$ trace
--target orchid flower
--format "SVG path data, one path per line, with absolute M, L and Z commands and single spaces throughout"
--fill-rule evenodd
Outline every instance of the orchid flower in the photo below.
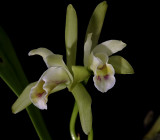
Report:
M 30 83 L 22 93 L 15 103 L 13 104 L 12 109 L 13 112 L 16 113 L 20 111 L 26 107 L 27 106 L 23 103 L 21 104 L 25 107 L 20 107 L 20 110 L 16 108 L 20 106 L 20 105 L 23 100 L 22 98 L 24 98 L 24 100 L 28 106 L 31 102 L 32 103 L 37 107 L 40 109 L 47 109 L 47 105 L 48 97 L 51 93 L 61 90 L 65 88 L 73 82 L 73 78 L 71 74 L 68 69 L 63 60 L 62 55 L 57 55 L 53 53 L 49 50 L 45 48 L 37 48 L 39 49 L 35 49 L 29 52 L 29 56 L 34 55 L 38 55 L 42 56 L 44 61 L 46 64 L 48 68 L 42 75 L 38 81 L 39 82 Z M 29 96 L 28 94 L 29 91 Z
M 49 50 L 45 48 L 38 48 L 40 49 L 36 49 L 29 52 L 29 56 L 37 54 L 42 56 L 48 68 L 42 75 L 41 77 L 35 86 L 31 88 L 30 96 L 31 102 L 40 109 L 47 109 L 47 104 L 49 94 L 51 94 L 55 88 L 63 87 L 64 88 L 68 86 L 73 80 L 72 76 L 69 71 L 67 67 L 63 61 L 62 56 L 63 55 L 58 55 L 54 54 Z
M 92 33 L 90 33 L 87 35 L 87 39 L 84 45 L 84 66 L 93 71 L 94 75 L 93 79 L 95 87 L 100 91 L 102 92 L 106 92 L 114 86 L 116 81 L 115 76 L 115 72 L 122 74 L 126 74 L 133 73 L 133 70 L 129 63 L 123 58 L 119 56 L 112 56 L 112 58 L 110 56 L 115 53 L 122 50 L 122 49 L 126 47 L 126 44 L 121 41 L 117 40 L 112 40 L 106 41 L 94 47 L 92 51 L 91 49 L 92 45 Z

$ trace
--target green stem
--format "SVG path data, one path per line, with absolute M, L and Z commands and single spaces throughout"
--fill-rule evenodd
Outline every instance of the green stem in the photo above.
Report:
M 80 137 L 76 135 L 75 128 L 75 123 L 77 118 L 78 112 L 78 107 L 76 102 L 75 102 L 73 110 L 71 117 L 70 124 L 70 133 L 72 140 L 80 140 Z
M 93 140 L 93 128 L 92 128 L 88 136 L 88 140 Z

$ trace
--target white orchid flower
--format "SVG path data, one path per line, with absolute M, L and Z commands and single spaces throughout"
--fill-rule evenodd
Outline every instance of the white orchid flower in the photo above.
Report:
M 125 46 L 126 48 L 126 44 L 121 41 L 117 40 L 112 40 L 106 41 L 94 47 L 92 51 L 91 49 L 92 43 L 92 33 L 90 33 L 89 35 L 88 33 L 87 39 L 84 46 L 84 66 L 93 71 L 94 72 L 94 76 L 93 78 L 94 84 L 97 89 L 102 92 L 106 92 L 114 86 L 116 80 L 114 74 L 115 76 L 115 69 L 114 69 L 115 67 L 117 71 L 119 70 L 121 74 L 133 73 L 133 70 L 129 63 L 123 58 L 119 56 L 115 56 L 110 60 L 112 61 L 109 65 L 108 60 L 109 62 L 109 56 L 110 56 L 115 53 L 122 50 Z M 120 67 L 120 65 L 119 61 L 124 62 Z M 114 64 L 117 63 L 118 63 L 118 67 L 117 69 L 117 65 Z M 111 65 L 112 63 L 113 62 L 114 67 Z M 117 58 L 118 60 L 118 61 L 116 60 Z M 130 71 L 127 71 L 128 70 Z
M 17 113 L 24 109 L 32 103 L 37 107 L 40 109 L 47 109 L 47 105 L 48 97 L 50 94 L 63 89 L 73 83 L 73 78 L 71 74 L 68 69 L 63 60 L 63 56 L 62 55 L 58 55 L 53 53 L 49 50 L 45 48 L 37 48 L 39 49 L 35 49 L 29 52 L 29 56 L 34 55 L 38 55 L 42 56 L 48 68 L 42 75 L 38 81 L 30 84 L 26 87 L 22 93 L 13 105 L 12 107 L 12 111 L 13 113 Z
M 66 87 L 73 82 L 73 78 L 64 62 L 63 63 L 62 55 L 57 55 L 53 53 L 49 50 L 45 48 L 39 48 L 29 52 L 29 56 L 34 55 L 41 55 L 46 64 L 48 68 L 42 75 L 39 80 L 35 86 L 31 88 L 30 95 L 29 94 L 31 102 L 40 109 L 47 109 L 47 105 L 48 97 L 54 90 L 58 89 L 62 89 Z

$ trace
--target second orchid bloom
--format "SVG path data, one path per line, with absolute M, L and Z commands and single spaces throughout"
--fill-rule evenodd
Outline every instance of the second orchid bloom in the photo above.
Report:
M 115 85 L 115 75 L 114 77 L 115 72 L 121 71 L 118 73 L 121 74 L 130 74 L 134 73 L 133 69 L 129 63 L 123 58 L 119 56 L 112 56 L 111 58 L 111 62 L 109 56 L 110 56 L 115 53 L 122 50 L 122 49 L 126 47 L 126 44 L 121 41 L 117 40 L 112 40 L 106 41 L 96 46 L 93 46 L 92 48 L 92 33 L 91 33 L 89 34 L 88 34 L 84 47 L 84 66 L 93 71 L 94 75 L 93 79 L 95 87 L 100 91 L 102 92 L 106 92 L 110 89 Z

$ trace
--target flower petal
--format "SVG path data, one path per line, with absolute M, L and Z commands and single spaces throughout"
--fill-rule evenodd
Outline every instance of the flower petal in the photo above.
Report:
M 65 64 L 63 60 L 63 57 L 64 56 L 55 54 L 49 50 L 45 48 L 39 48 L 37 49 L 32 50 L 29 52 L 29 56 L 35 55 L 39 55 L 43 57 L 43 59 L 45 62 L 48 68 L 54 66 L 65 66 Z
M 61 55 L 53 54 L 48 56 L 47 55 L 46 60 L 48 67 L 56 67 L 60 66 L 65 67 L 67 68 L 63 60 L 63 56 Z
M 85 88 L 81 83 L 79 83 L 73 88 L 72 92 L 78 106 L 79 116 L 80 116 L 80 120 L 82 127 L 83 132 L 87 135 L 88 135 L 91 130 L 92 126 L 92 113 L 91 106 L 92 100 L 90 95 Z
M 35 55 L 39 55 L 43 57 L 44 58 L 45 58 L 50 55 L 54 53 L 49 50 L 45 48 L 37 48 L 39 49 L 34 49 L 30 51 L 28 55 L 30 56 Z
M 126 61 L 123 57 L 119 56 L 112 56 L 109 58 L 109 62 L 107 63 L 110 63 L 114 68 L 116 73 L 119 74 L 134 74 L 134 71 L 132 67 L 127 60 Z
M 94 57 L 93 51 L 90 55 L 89 60 L 89 67 L 88 65 L 89 69 L 90 69 L 94 72 L 97 68 L 99 66 L 103 66 L 104 64 L 102 60 L 101 62 L 101 59 L 95 56 Z
M 108 91 L 110 89 L 115 85 L 115 77 L 112 75 L 100 76 L 96 76 L 96 74 L 93 78 L 94 84 L 97 89 L 103 93 Z
M 69 85 L 71 81 L 69 76 L 65 68 L 61 67 L 50 67 L 49 69 L 45 71 L 41 77 L 36 85 L 31 89 L 30 96 L 31 102 L 40 109 L 47 109 L 47 103 L 49 94 L 55 90 L 53 89 L 60 85 L 63 84 L 63 85 L 60 89 L 62 88 L 63 90 L 64 86 L 65 85 Z
M 31 104 L 31 102 L 29 96 L 30 91 L 33 86 L 35 86 L 36 82 L 32 83 L 31 83 L 26 87 L 18 98 L 12 106 L 12 112 L 15 114 L 21 111 Z
M 47 56 L 51 55 L 54 53 L 49 50 L 45 48 L 37 48 L 39 49 L 34 49 L 30 51 L 28 55 L 30 56 L 34 55 L 38 55 L 42 56 L 42 57 L 45 62 L 48 68 L 47 60 L 46 62 L 46 60 Z
M 106 1 L 101 2 L 100 4 L 98 4 L 93 13 L 90 19 L 87 29 L 85 39 L 86 40 L 89 33 L 93 33 L 92 39 L 93 41 L 91 49 L 92 47 L 92 49 L 97 45 L 99 38 L 102 28 L 105 17 L 105 16 L 107 9 L 108 6 Z
M 65 43 L 66 49 L 67 65 L 69 70 L 71 70 L 71 66 L 74 65 L 75 65 L 76 61 L 77 44 L 78 32 L 77 16 L 76 12 L 74 8 L 70 3 L 67 8 L 66 14 L 66 18 L 65 33 Z
M 107 63 L 102 67 L 97 67 L 97 70 L 94 72 L 95 76 L 93 78 L 94 84 L 97 89 L 102 92 L 106 92 L 113 87 L 115 83 L 115 79 L 114 75 L 115 73 L 114 69 L 111 64 L 107 64 Z
M 49 50 L 45 48 L 37 48 L 39 49 L 35 49 L 29 52 L 29 56 L 34 55 L 39 55 L 43 57 L 43 59 L 45 62 L 48 68 L 53 67 L 59 67 L 59 66 L 64 68 L 67 72 L 72 82 L 73 80 L 73 78 L 71 74 L 68 69 L 63 60 L 63 56 L 62 55 L 58 55 L 53 53 Z
M 109 56 L 119 51 L 121 51 L 125 46 L 126 48 L 126 44 L 121 41 L 117 40 L 108 40 L 110 41 L 106 41 L 98 45 L 97 45 L 93 50 L 94 55 L 96 53 L 105 53 Z
M 89 57 L 92 45 L 92 39 L 91 41 L 92 33 L 91 33 L 87 35 L 87 39 L 84 45 L 84 66 L 87 67 L 89 62 Z
M 112 65 L 111 64 L 107 64 L 106 62 L 106 64 L 102 66 L 98 66 L 96 70 L 94 72 L 95 75 L 103 76 L 108 75 L 114 75 L 115 73 L 115 71 Z
M 94 56 L 98 57 L 104 64 L 107 63 L 109 58 L 107 54 L 99 52 L 100 53 L 95 53 Z
M 30 94 L 30 99 L 33 104 L 40 109 L 47 109 L 47 105 L 46 104 L 48 99 L 46 98 L 45 98 L 47 94 L 43 88 L 43 86 L 44 82 L 41 78 L 36 85 L 31 89 Z

